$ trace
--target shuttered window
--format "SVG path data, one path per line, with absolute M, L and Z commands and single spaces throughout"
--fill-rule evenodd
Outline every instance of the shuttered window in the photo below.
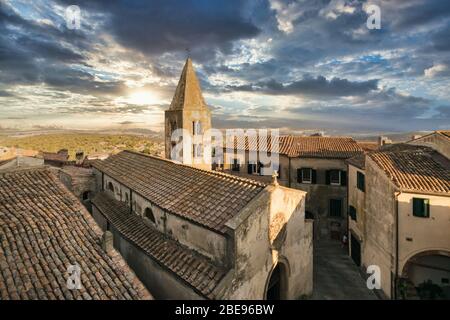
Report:
M 364 192 L 365 190 L 365 175 L 362 173 L 358 171 L 357 174 L 357 188 L 362 191 Z
M 338 199 L 330 199 L 329 215 L 332 217 L 341 217 L 342 215 L 342 200 Z
M 418 217 L 428 218 L 430 216 L 429 207 L 429 199 L 417 198 L 413 198 L 413 216 Z

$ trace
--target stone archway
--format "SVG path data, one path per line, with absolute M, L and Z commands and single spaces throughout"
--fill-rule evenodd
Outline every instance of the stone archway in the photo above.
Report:
M 422 298 L 427 299 L 443 298 L 450 299 L 450 251 L 440 250 L 428 250 L 416 254 L 410 257 L 402 268 L 401 277 L 405 288 L 410 291 L 414 290 L 417 295 Z
M 288 268 L 284 262 L 279 261 L 275 266 L 270 273 L 266 282 L 264 298 L 267 300 L 286 300 L 288 296 Z

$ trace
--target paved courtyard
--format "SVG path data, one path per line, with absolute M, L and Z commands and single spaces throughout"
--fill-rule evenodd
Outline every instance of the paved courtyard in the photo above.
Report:
M 312 299 L 317 300 L 332 300 L 336 299 L 343 300 L 349 299 L 362 300 L 369 300 L 378 299 L 374 293 L 366 287 L 366 282 L 361 275 L 357 267 L 341 246 L 339 242 L 335 241 L 330 241 L 323 240 L 314 242 L 314 286 Z

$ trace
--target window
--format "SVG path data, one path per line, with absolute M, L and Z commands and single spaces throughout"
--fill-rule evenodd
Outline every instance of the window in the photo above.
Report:
M 332 217 L 341 217 L 342 215 L 342 200 L 338 199 L 330 199 L 329 215 Z
M 364 174 L 358 171 L 357 174 L 357 188 L 362 191 L 364 192 L 365 190 L 365 178 Z
M 111 181 L 110 183 L 109 181 L 108 186 L 108 190 L 112 192 L 114 192 L 114 187 Z
M 82 196 L 82 200 L 85 201 L 89 199 L 90 195 L 90 191 L 87 191 L 83 192 Z
M 417 217 L 428 218 L 430 214 L 429 205 L 429 199 L 417 198 L 413 198 L 413 216 Z
M 200 144 L 193 144 L 193 155 L 195 158 L 200 157 L 202 157 L 202 145 Z
M 301 171 L 301 179 L 302 183 L 311 183 L 312 181 L 312 169 L 310 168 L 302 168 Z
M 200 121 L 193 121 L 193 135 L 201 135 L 202 133 L 201 125 Z
M 146 208 L 144 212 L 144 218 L 145 218 L 149 219 L 152 223 L 156 223 L 156 221 L 153 213 L 151 209 L 152 208 Z
M 335 169 L 336 170 L 327 170 L 326 173 L 326 184 L 333 185 L 337 185 L 346 186 L 347 184 L 347 175 L 346 171 L 343 171 Z
M 125 193 L 125 201 L 128 206 L 129 204 L 129 197 L 128 193 Z
M 335 185 L 340 185 L 341 183 L 341 178 L 340 171 L 338 170 L 330 170 L 330 184 Z
M 239 159 L 233 159 L 232 170 L 233 171 L 240 171 L 240 164 Z
M 357 221 L 357 212 L 355 207 L 351 206 L 349 206 L 349 216 L 350 216 L 352 220 Z

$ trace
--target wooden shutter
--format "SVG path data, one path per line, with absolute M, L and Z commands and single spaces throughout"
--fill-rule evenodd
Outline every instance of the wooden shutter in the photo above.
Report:
M 317 174 L 316 170 L 312 169 L 311 168 L 312 177 L 312 181 L 311 179 L 312 184 L 316 184 L 317 182 Z
M 347 184 L 347 175 L 346 171 L 340 171 L 340 174 L 341 186 L 346 186 Z
M 329 185 L 330 183 L 330 171 L 328 170 L 327 169 L 325 173 L 326 175 L 326 184 Z

